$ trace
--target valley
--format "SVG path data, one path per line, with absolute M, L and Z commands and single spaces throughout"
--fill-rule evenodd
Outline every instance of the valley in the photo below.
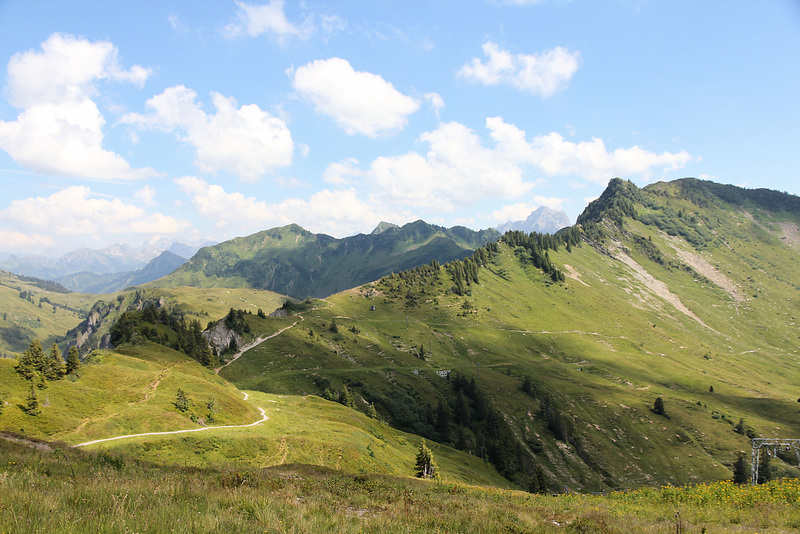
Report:
M 7 404 L 0 415 L 0 429 L 33 438 L 82 446 L 91 455 L 109 455 L 151 466 L 209 469 L 213 478 L 230 469 L 248 473 L 283 466 L 296 477 L 308 469 L 332 469 L 340 476 L 401 477 L 410 475 L 415 453 L 424 438 L 434 451 L 443 482 L 501 488 L 516 519 L 525 522 L 518 491 L 604 493 L 662 486 L 720 484 L 730 479 L 740 451 L 749 454 L 751 437 L 800 437 L 798 326 L 800 279 L 795 242 L 800 215 L 797 196 L 686 179 L 641 188 L 616 178 L 574 225 L 554 235 L 510 231 L 453 259 L 432 259 L 315 299 L 299 300 L 260 289 L 261 281 L 224 270 L 239 263 L 245 242 L 209 247 L 172 275 L 178 286 L 166 279 L 82 303 L 61 322 L 30 331 L 50 345 L 83 337 L 88 358 L 74 378 L 49 382 L 38 394 L 48 401 L 37 417 L 24 413 L 28 383 L 13 370 L 13 359 L 0 359 L 1 393 Z M 148 305 L 213 328 L 237 309 L 241 331 L 225 330 L 217 364 L 205 367 L 177 349 L 182 346 L 168 322 L 146 318 Z M 8 275 L 9 302 L 46 322 L 35 302 L 76 302 L 77 294 L 53 292 Z M 796 479 L 800 473 L 794 453 L 780 452 L 767 467 L 772 478 Z M 283 228 L 261 237 L 266 250 L 251 249 L 247 261 L 264 261 L 253 273 L 269 271 L 270 241 L 296 230 Z M 123 313 L 130 322 L 129 342 L 110 347 L 107 338 Z M 613 503 L 604 500 L 602 521 L 611 521 Z M 189 408 L 179 409 L 178 390 L 191 400 Z M 439 485 L 417 489 L 433 499 Z M 464 489 L 478 503 L 483 490 Z M 4 338 L 7 351 L 22 351 Z M 237 350 L 224 353 L 233 336 Z M 31 288 L 32 301 L 18 296 Z M 51 305 L 53 315 L 67 310 Z

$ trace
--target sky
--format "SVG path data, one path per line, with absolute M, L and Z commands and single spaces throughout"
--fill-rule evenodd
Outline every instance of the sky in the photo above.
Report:
M 162 238 L 192 244 L 216 242 L 291 223 L 337 237 L 370 232 L 381 220 L 401 224 L 421 219 L 433 224 L 481 229 L 524 218 L 540 205 L 567 212 L 572 222 L 615 176 L 641 185 L 689 176 L 746 187 L 800 193 L 800 8 L 798 0 L 638 0 L 334 1 L 90 1 L 0 0 L 0 253 L 57 255 L 81 247 L 99 249 L 118 242 L 137 246 Z

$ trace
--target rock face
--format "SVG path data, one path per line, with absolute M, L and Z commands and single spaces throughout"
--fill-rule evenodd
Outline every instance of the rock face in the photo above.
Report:
M 508 222 L 498 225 L 496 229 L 501 233 L 514 230 L 521 231 L 528 233 L 533 232 L 552 234 L 565 227 L 570 226 L 571 222 L 565 212 L 553 210 L 547 207 L 541 206 L 535 210 L 523 221 Z
M 203 335 L 211 346 L 216 350 L 217 354 L 219 354 L 225 349 L 229 347 L 231 339 L 235 339 L 238 347 L 242 347 L 244 343 L 244 338 L 226 326 L 225 321 L 219 321 L 215 326 L 210 329 L 203 332 Z

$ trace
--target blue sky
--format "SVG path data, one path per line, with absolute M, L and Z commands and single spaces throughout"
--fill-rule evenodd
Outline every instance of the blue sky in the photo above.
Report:
M 0 0 L 0 63 L 3 74 L 0 107 L 0 252 L 54 254 L 83 246 L 97 248 L 123 242 L 135 245 L 162 237 L 183 242 L 219 241 L 290 223 L 338 237 L 370 231 L 382 220 L 400 224 L 421 218 L 434 224 L 484 228 L 524 217 L 539 205 L 565 210 L 572 221 L 615 175 L 639 184 L 691 176 L 732 184 L 800 193 L 800 3 L 793 0 L 738 1 L 572 0 L 449 2 L 142 1 L 134 2 Z

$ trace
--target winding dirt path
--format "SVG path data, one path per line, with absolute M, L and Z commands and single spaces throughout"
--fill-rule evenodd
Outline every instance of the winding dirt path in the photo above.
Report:
M 263 417 L 253 423 L 238 425 L 226 425 L 205 427 L 190 429 L 170 431 L 152 432 L 127 435 L 113 437 L 94 440 L 74 445 L 72 447 L 81 447 L 95 444 L 105 442 L 135 437 L 164 435 L 206 431 L 208 430 L 228 428 L 244 428 L 258 425 L 268 420 L 265 410 L 261 407 L 257 407 Z M 250 396 L 244 391 L 244 401 Z
M 235 361 L 246 352 L 257 346 L 267 340 L 272 338 L 297 325 L 299 321 L 295 321 L 292 325 L 285 327 L 270 335 L 257 338 L 249 344 L 243 346 L 233 357 L 233 358 L 220 367 L 215 369 L 215 373 L 218 374 L 222 369 Z M 301 315 L 299 320 L 303 320 Z

